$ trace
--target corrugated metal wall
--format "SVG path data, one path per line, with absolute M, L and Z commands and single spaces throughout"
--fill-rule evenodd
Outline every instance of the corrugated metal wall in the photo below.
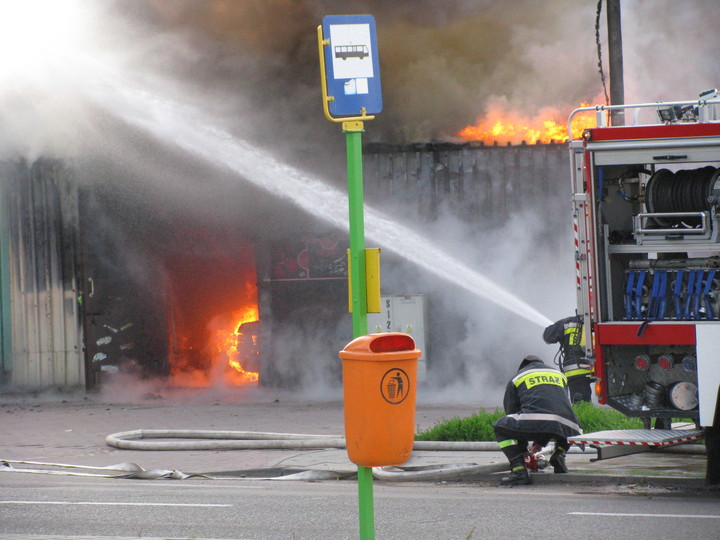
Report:
M 77 291 L 78 249 L 78 205 L 77 188 L 67 171 L 60 163 L 41 160 L 30 166 L 26 164 L 2 164 L 0 171 L 3 204 L 2 221 L 2 274 L 3 352 L 2 365 L 6 383 L 16 388 L 85 387 L 85 373 Z
M 366 144 L 364 151 L 364 179 L 368 200 L 379 203 L 392 201 L 392 208 L 402 205 L 404 211 L 431 222 L 442 208 L 471 222 L 489 219 L 501 222 L 511 214 L 531 207 L 551 217 L 562 207 L 569 220 L 569 169 L 567 147 L 563 144 L 492 146 L 477 144 L 430 143 L 400 146 Z

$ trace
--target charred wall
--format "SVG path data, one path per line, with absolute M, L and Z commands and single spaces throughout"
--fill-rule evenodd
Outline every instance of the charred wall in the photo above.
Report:
M 550 220 L 558 215 L 558 210 L 569 201 L 569 192 L 567 147 L 563 144 L 509 145 L 503 146 L 478 143 L 419 143 L 407 145 L 370 144 L 364 147 L 364 175 L 367 200 L 373 204 L 403 212 L 414 219 L 433 221 L 444 211 L 478 225 L 493 221 L 501 224 L 512 215 L 532 208 L 546 214 Z M 568 221 L 567 212 L 560 212 L 561 221 Z

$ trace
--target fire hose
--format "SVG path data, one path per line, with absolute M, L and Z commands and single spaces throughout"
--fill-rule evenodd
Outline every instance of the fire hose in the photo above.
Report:
M 331 448 L 342 449 L 346 447 L 344 438 L 339 436 L 262 432 L 202 430 L 141 429 L 116 433 L 106 437 L 106 444 L 120 449 L 139 450 L 230 450 L 253 449 L 326 449 Z M 377 480 L 394 481 L 430 481 L 466 479 L 470 476 L 489 474 L 507 470 L 507 463 L 503 458 L 502 462 L 483 465 L 473 463 L 461 464 L 434 465 L 419 467 L 373 467 L 373 475 Z M 499 451 L 498 443 L 493 441 L 458 442 L 450 441 L 414 441 L 413 450 L 436 451 Z M 586 452 L 578 448 L 573 448 L 570 452 L 577 453 Z M 156 439 L 175 439 L 172 441 L 165 441 Z M 298 475 L 299 480 L 307 477 Z
M 120 449 L 151 451 L 190 450 L 297 449 L 343 449 L 347 446 L 343 437 L 326 435 L 237 431 L 151 429 L 140 429 L 107 435 L 106 440 L 107 445 Z M 204 474 L 187 474 L 176 470 L 158 469 L 146 470 L 132 462 L 102 467 L 26 461 L 0 460 L 0 472 L 6 472 L 144 479 L 183 479 L 193 477 L 211 478 Z M 501 462 L 482 465 L 474 463 L 455 463 L 442 465 L 378 467 L 373 468 L 373 476 L 379 480 L 396 482 L 462 480 L 508 470 L 504 458 Z M 413 450 L 422 451 L 500 451 L 497 442 L 414 441 Z M 256 479 L 275 480 L 318 480 L 338 477 L 337 473 L 330 471 L 303 471 L 294 474 Z M 704 453 L 705 448 L 684 445 L 662 449 L 666 451 L 681 453 Z M 573 446 L 569 453 L 586 453 L 595 451 Z M 33 468 L 20 468 L 15 465 L 31 466 Z M 169 442 L 156 439 L 175 439 Z

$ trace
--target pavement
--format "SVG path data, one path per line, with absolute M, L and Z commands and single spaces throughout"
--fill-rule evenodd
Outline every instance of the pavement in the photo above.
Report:
M 358 470 L 342 448 L 256 448 L 237 450 L 210 449 L 150 450 L 119 449 L 105 443 L 108 435 L 135 430 L 206 430 L 293 433 L 342 437 L 344 432 L 342 396 L 294 396 L 285 391 L 256 388 L 213 390 L 202 389 L 166 390 L 129 389 L 108 394 L 41 395 L 37 396 L 0 394 L 0 464 L 0 472 L 40 470 L 63 474 L 120 474 L 112 469 L 98 469 L 132 462 L 145 470 L 178 471 L 184 474 L 203 474 L 213 477 L 306 479 L 353 478 Z M 695 453 L 646 452 L 595 462 L 596 452 L 575 453 L 576 449 L 567 456 L 569 474 L 553 475 L 551 467 L 533 474 L 534 483 L 590 483 L 663 486 L 672 489 L 704 489 L 705 455 Z M 497 483 L 507 463 L 500 451 L 415 450 L 402 468 L 377 471 L 379 481 L 449 481 Z M 416 429 L 425 430 L 444 420 L 469 416 L 478 410 L 476 405 L 425 403 L 420 399 L 416 408 Z

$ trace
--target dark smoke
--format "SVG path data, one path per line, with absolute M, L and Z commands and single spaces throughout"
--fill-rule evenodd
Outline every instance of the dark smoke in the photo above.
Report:
M 325 14 L 372 13 L 377 20 L 385 110 L 368 131 L 369 138 L 395 142 L 447 140 L 478 117 L 491 97 L 508 99 L 510 105 L 531 113 L 541 107 L 578 103 L 597 94 L 597 82 L 593 77 L 592 35 L 593 13 L 589 6 L 570 0 L 554 1 L 555 10 L 545 2 L 395 2 L 245 1 L 241 2 L 184 0 L 170 3 L 159 1 L 133 5 L 131 14 L 164 30 L 185 33 L 196 48 L 197 57 L 183 68 L 199 85 L 220 84 L 226 91 L 234 87 L 282 121 L 295 125 L 298 120 L 317 123 L 320 134 L 328 132 L 319 114 L 319 74 L 315 30 Z M 581 47 L 567 47 L 562 28 L 572 27 L 588 35 L 588 49 L 584 59 Z M 571 64 L 573 76 L 563 79 L 553 75 Z
M 452 140 L 459 130 L 483 115 L 490 103 L 503 102 L 508 109 L 532 116 L 542 109 L 570 110 L 584 101 L 592 101 L 602 94 L 595 43 L 595 0 L 553 0 L 540 2 L 533 0 L 451 0 L 447 2 L 388 0 L 331 1 L 311 0 L 230 1 L 152 1 L 118 5 L 138 18 L 168 32 L 179 32 L 188 37 L 193 49 L 192 60 L 184 65 L 185 75 L 204 87 L 213 84 L 211 92 L 236 89 L 266 113 L 267 124 L 283 123 L 284 136 L 299 136 L 295 126 L 315 125 L 318 139 L 331 145 L 335 131 L 319 114 L 319 76 L 315 29 L 326 14 L 372 13 L 377 21 L 385 109 L 368 130 L 367 139 L 394 142 Z M 701 90 L 717 85 L 719 39 L 713 25 L 714 0 L 693 0 L 680 3 L 669 0 L 647 2 L 624 0 L 622 4 L 625 69 L 626 102 L 691 99 Z M 608 73 L 605 19 L 603 11 L 600 30 L 606 57 L 604 69 Z M 258 129 L 268 138 L 277 138 L 276 125 Z

